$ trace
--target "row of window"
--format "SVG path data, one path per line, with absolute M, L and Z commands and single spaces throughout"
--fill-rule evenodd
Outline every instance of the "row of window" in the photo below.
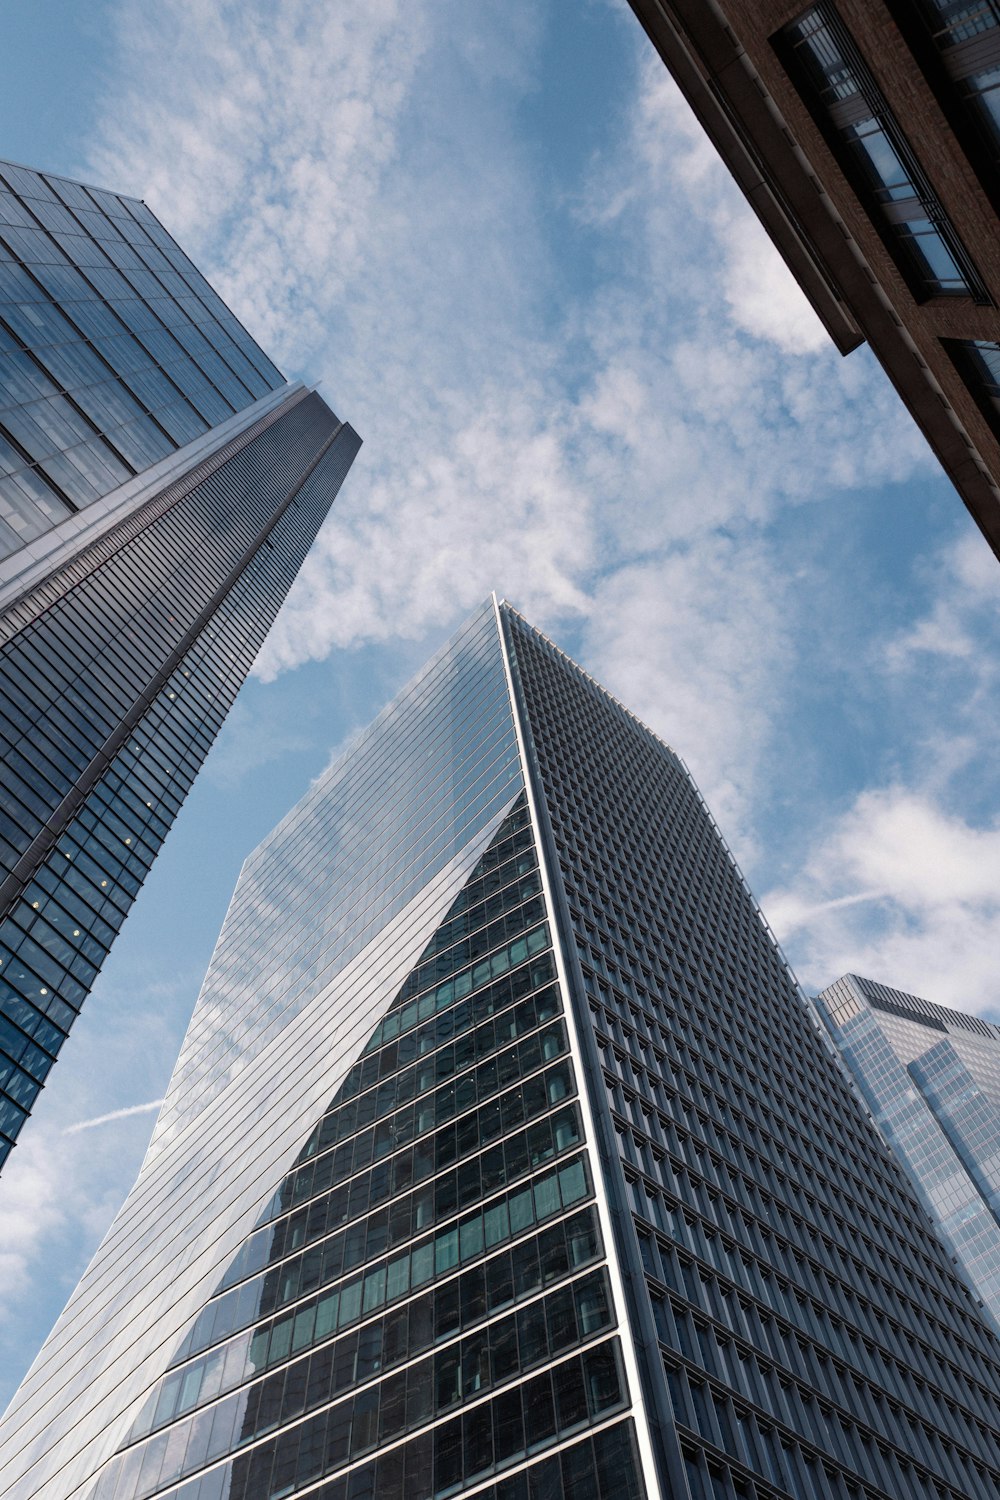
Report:
M 269 1307 L 280 1289 L 300 1275 L 309 1276 L 315 1264 L 337 1264 L 342 1255 L 348 1264 L 379 1251 L 391 1240 L 397 1243 L 421 1226 L 434 1221 L 435 1211 L 469 1201 L 491 1173 L 516 1167 L 530 1156 L 527 1135 L 522 1133 L 507 1155 L 505 1142 L 502 1149 L 463 1163 L 461 1167 L 446 1173 L 436 1182 L 412 1193 L 313 1248 L 257 1278 L 262 1306 Z M 495 1140 L 504 1129 L 519 1127 L 525 1118 L 540 1115 L 566 1098 L 572 1087 L 572 1075 L 568 1062 L 561 1062 L 533 1076 L 486 1107 L 476 1117 L 485 1140 Z M 559 1142 L 568 1142 L 580 1131 L 577 1113 L 539 1122 L 537 1144 L 546 1150 L 561 1149 Z
M 877 85 L 831 5 L 817 4 L 782 32 L 793 74 L 802 80 L 843 159 L 843 165 L 865 199 L 875 208 L 885 239 L 903 265 L 913 286 L 924 295 L 972 295 L 982 302 L 990 300 L 954 228 L 945 215 Z
M 538 1013 L 558 1013 L 558 996 L 550 990 L 537 1002 L 531 998 L 494 1019 L 485 1019 L 474 1029 L 465 1029 L 456 1040 L 443 1043 L 438 1050 L 396 1073 L 352 1105 L 338 1106 L 338 1134 L 353 1113 L 358 1128 L 416 1100 L 418 1118 L 449 1117 L 447 1109 L 442 1113 L 438 1100 L 443 1097 L 440 1091 L 428 1099 L 431 1090 L 456 1079 L 450 1086 L 470 1101 L 484 1098 L 529 1071 L 533 1046 L 524 1041 L 512 1045 L 511 1038 L 519 1037 L 528 1026 L 535 1025 Z M 553 1020 L 537 1035 L 537 1046 L 543 1059 L 559 1055 L 566 1047 L 561 1021 Z M 536 946 L 541 938 L 532 934 L 530 946 Z
M 463 1488 L 605 1418 L 623 1405 L 625 1397 L 617 1340 L 613 1340 L 508 1389 L 461 1415 L 432 1427 L 427 1433 L 380 1456 L 373 1467 L 386 1495 L 396 1495 L 403 1475 L 407 1500 L 426 1500 L 460 1493 Z M 379 1412 L 361 1394 L 354 1402 L 350 1420 L 346 1412 L 335 1418 L 325 1413 L 265 1443 L 232 1463 L 227 1500 L 273 1500 L 351 1461 L 374 1447 Z M 111 1490 L 101 1493 L 98 1500 L 110 1500 Z
M 548 979 L 554 978 L 550 960 L 541 959 L 487 987 L 407 1031 L 398 1040 L 382 1041 L 377 1051 L 366 1048 L 367 1055 L 350 1070 L 337 1097 L 337 1107 L 349 1098 L 365 1092 L 400 1068 L 465 1035 L 489 1027 L 490 1018 Z M 314 1131 L 311 1141 L 319 1142 L 329 1132 L 325 1125 L 329 1113 Z
M 488 1096 L 525 1073 L 534 1046 L 536 1059 L 540 1057 L 538 1041 L 511 1047 L 501 1055 L 421 1100 L 420 1091 L 433 1084 L 436 1069 L 432 1058 L 426 1075 L 423 1063 L 417 1063 L 396 1074 L 360 1098 L 352 1098 L 328 1112 L 303 1151 L 307 1155 L 314 1140 L 316 1151 L 324 1150 L 413 1103 L 417 1114 L 423 1113 L 426 1123 L 421 1129 L 430 1129 Z M 547 926 L 542 925 L 477 965 L 477 988 L 484 987 L 494 977 L 526 964 L 527 960 L 549 946 Z M 529 993 L 539 975 L 552 979 L 551 963 L 547 961 L 542 969 L 527 965 L 515 987 L 523 986 Z M 502 990 L 493 989 L 490 1004 L 506 1000 Z M 395 1131 L 396 1137 L 407 1128 L 405 1119 Z M 382 1141 L 394 1138 L 388 1130 L 379 1137 Z
M 929 1391 L 907 1391 L 904 1379 L 882 1387 L 848 1367 L 753 1304 L 723 1289 L 721 1297 L 713 1286 L 714 1309 L 723 1325 L 705 1318 L 692 1318 L 689 1310 L 654 1290 L 651 1301 L 660 1340 L 733 1391 L 863 1474 L 866 1470 L 861 1457 L 875 1439 L 949 1477 L 961 1489 L 978 1470 L 972 1448 L 986 1464 L 995 1464 L 995 1431 L 961 1420 L 961 1414 L 941 1401 L 928 1400 Z M 856 1445 L 847 1457 L 829 1440 L 834 1420 L 856 1433 Z M 926 1421 L 914 1408 L 919 1403 Z
M 451 1409 L 562 1355 L 613 1326 L 610 1292 L 603 1269 L 572 1285 L 553 1292 L 414 1363 L 311 1420 L 327 1431 L 358 1421 L 361 1413 L 375 1413 L 369 1439 L 350 1446 L 353 1459 L 367 1447 L 385 1445 L 447 1413 Z M 138 1500 L 218 1458 L 329 1403 L 356 1386 L 356 1359 L 337 1362 L 337 1345 L 328 1345 L 305 1361 L 297 1362 L 256 1384 L 178 1422 L 128 1452 L 115 1492 Z
M 442 1500 L 560 1440 L 601 1422 L 621 1408 L 625 1398 L 617 1340 L 613 1340 L 530 1379 L 396 1447 L 362 1470 L 358 1482 L 350 1475 L 343 1493 L 405 1496 L 407 1500 Z M 225 1493 L 229 1500 L 273 1500 L 320 1477 L 371 1449 L 378 1415 L 357 1397 L 352 1427 L 320 1418 L 304 1423 L 236 1460 L 222 1479 L 223 1490 L 212 1490 L 220 1481 L 209 1474 L 198 1489 L 199 1498 Z M 176 1500 L 193 1500 L 183 1487 Z M 109 1500 L 109 1491 L 98 1500 Z
M 624 987 L 625 1003 L 598 980 L 596 987 L 601 1000 L 618 1011 L 644 1041 L 661 1045 L 680 1066 L 727 1074 L 734 1088 L 749 1068 L 764 1099 L 773 1083 L 783 1104 L 772 1125 L 784 1144 L 800 1151 L 823 1149 L 816 1130 L 819 1124 L 829 1143 L 825 1156 L 840 1172 L 845 1137 L 867 1157 L 853 1118 L 840 1108 L 838 1092 L 817 1099 L 816 1047 L 810 1031 L 801 1027 L 801 1005 L 786 976 L 774 976 L 786 995 L 784 1004 L 774 1007 L 763 978 L 774 958 L 762 924 L 753 921 L 749 938 L 741 931 L 737 944 L 733 934 L 747 911 L 713 890 L 719 872 L 700 871 L 699 884 L 711 887 L 701 908 L 687 894 L 696 873 L 686 869 L 677 875 L 682 890 L 668 889 L 673 924 L 669 930 L 660 914 L 643 907 L 630 923 L 617 916 L 614 952 L 619 969 L 615 982 Z M 591 946 L 600 928 L 610 923 L 611 902 L 603 914 L 592 909 L 584 927 Z M 657 930 L 663 947 L 659 956 L 645 945 L 650 931 Z M 637 942 L 642 943 L 643 964 L 639 966 L 627 951 Z M 600 946 L 608 951 L 612 940 L 600 930 Z M 848 1160 L 860 1169 L 857 1148 Z M 894 1184 L 882 1175 L 883 1187 L 892 1192 Z M 660 887 L 669 876 L 665 869 L 659 876 Z M 865 1160 L 865 1173 L 872 1171 L 871 1160 Z
M 469 1331 L 487 1318 L 556 1285 L 600 1257 L 602 1249 L 596 1211 L 586 1207 L 447 1280 L 432 1285 L 410 1300 L 339 1338 L 334 1347 L 334 1364 L 351 1368 L 358 1383 L 459 1333 Z M 331 1337 L 330 1302 L 315 1298 L 288 1314 L 284 1314 L 242 1334 L 163 1377 L 130 1430 L 129 1441 L 134 1440 L 301 1353 Z
M 576 1441 L 552 1455 L 476 1491 L 476 1500 L 630 1500 L 645 1500 L 632 1421 L 627 1420 Z M 433 1471 L 435 1448 L 434 1434 L 429 1433 L 359 1465 L 311 1491 L 309 1500 L 429 1500 L 459 1493 L 460 1485 L 453 1482 L 448 1489 L 434 1487 Z M 187 1482 L 171 1493 L 171 1500 L 229 1500 L 230 1473 L 227 1465 Z M 260 1500 L 244 1490 L 243 1500 Z M 498 1427 L 502 1411 L 496 1411 Z
M 443 980 L 468 966 L 544 918 L 545 906 L 540 893 L 540 879 L 528 877 L 531 898 L 520 905 L 516 900 L 504 901 L 502 895 L 486 905 L 497 903 L 506 913 L 468 936 L 462 938 L 446 950 L 437 950 L 427 961 L 421 961 L 411 973 L 403 987 L 397 1004 L 436 986 Z M 517 889 L 511 892 L 512 898 L 517 898 Z M 508 905 L 517 909 L 508 911 Z
M 662 1226 L 674 1225 L 680 1242 L 703 1241 L 716 1265 L 724 1258 L 735 1259 L 746 1250 L 781 1269 L 810 1295 L 820 1295 L 852 1319 L 877 1317 L 880 1336 L 905 1349 L 907 1361 L 921 1356 L 927 1370 L 937 1369 L 941 1355 L 911 1331 L 904 1333 L 899 1319 L 911 1325 L 920 1305 L 909 1288 L 903 1293 L 886 1282 L 883 1266 L 876 1277 L 852 1254 L 838 1251 L 833 1241 L 817 1231 L 812 1219 L 790 1214 L 762 1191 L 753 1179 L 729 1170 L 720 1159 L 699 1151 L 685 1153 L 687 1165 L 668 1159 L 647 1144 L 632 1145 L 632 1135 L 622 1132 L 623 1158 L 680 1197 L 684 1210 L 663 1201 L 653 1188 L 636 1183 L 632 1195 L 638 1212 Z M 953 1334 L 935 1312 L 919 1320 L 920 1328 L 929 1320 L 946 1348 Z M 699 1216 L 699 1231 L 686 1228 L 692 1211 Z
M 555 978 L 554 960 L 549 953 L 514 971 L 416 1029 L 398 1044 L 390 1043 L 374 1056 L 374 1076 L 363 1077 L 354 1065 L 328 1111 L 313 1130 L 300 1155 L 309 1160 L 332 1150 L 338 1140 L 336 1175 L 349 1175 L 347 1144 L 357 1124 L 356 1117 L 340 1113 L 343 1103 L 413 1061 L 459 1039 L 469 1038 L 477 1056 L 480 1050 L 479 1035 L 495 1037 L 494 1045 L 503 1045 L 512 1007 L 517 1007 L 514 1036 L 532 1028 L 521 1021 L 532 1013 L 538 1026 L 559 1013 L 558 991 L 549 982 Z M 275 1198 L 287 1206 L 320 1189 L 310 1185 L 322 1179 L 312 1176 L 308 1162 L 287 1177 Z M 375 1131 L 369 1159 L 377 1159 L 393 1148 L 391 1125 L 380 1125 Z M 532 995 L 544 985 L 548 987 L 541 993 Z M 284 1210 L 273 1208 L 270 1215 Z
M 12 913 L 0 927 L 0 1010 L 32 1039 L 20 1043 L 20 1056 L 14 1055 L 23 1070 L 32 1054 L 35 1074 L 47 1072 L 50 1059 L 41 1051 L 55 1052 L 84 999 L 112 935 L 122 921 L 161 840 L 152 847 L 142 845 L 143 859 L 133 858 L 133 870 L 127 870 L 85 825 L 93 826 L 93 809 L 106 801 L 95 789 L 94 802 L 85 804 L 76 820 L 70 825 Z M 162 710 L 170 690 L 165 691 L 135 733 L 135 741 L 155 741 L 160 755 L 169 750 L 171 734 L 180 736 L 176 773 L 170 780 L 188 788 L 240 682 L 218 681 L 218 674 L 206 662 L 201 669 L 218 701 L 207 714 L 204 705 L 192 704 L 188 723 L 162 724 Z M 35 920 L 52 892 L 59 896 L 58 910 L 75 907 L 76 921 L 100 925 L 100 938 L 89 939 L 88 957 L 73 956 L 59 931 Z M 38 1088 L 26 1091 L 20 1074 L 10 1077 L 11 1095 L 4 1101 L 0 1130 L 13 1140 Z M 83 939 L 83 926 L 69 930 Z
M 728 1392 L 665 1359 L 664 1366 L 676 1420 L 688 1432 L 681 1437 L 702 1437 L 715 1452 L 724 1453 L 740 1465 L 763 1476 L 782 1493 L 806 1500 L 823 1500 L 839 1491 L 837 1481 L 856 1494 L 859 1477 L 874 1487 L 863 1494 L 883 1500 L 965 1500 L 972 1494 L 984 1493 L 991 1476 L 973 1466 L 957 1480 L 960 1488 L 945 1487 L 916 1463 L 911 1449 L 891 1448 L 842 1414 L 825 1407 L 809 1390 L 779 1381 L 785 1408 L 783 1425 L 774 1425 L 765 1415 L 731 1399 Z M 719 1465 L 723 1473 L 710 1474 L 713 1495 L 716 1480 L 734 1477 Z M 705 1460 L 693 1453 L 685 1456 L 700 1469 Z M 706 1493 L 704 1484 L 693 1493 Z
M 620 1077 L 663 1106 L 672 1107 L 667 1079 L 688 1096 L 681 1106 L 687 1114 L 707 1086 L 712 1114 L 727 1122 L 731 1112 L 755 1138 L 759 1131 L 776 1170 L 793 1163 L 792 1179 L 817 1169 L 837 1192 L 836 1181 L 846 1169 L 853 1180 L 852 1201 L 863 1201 L 872 1193 L 890 1204 L 894 1219 L 912 1218 L 913 1204 L 901 1191 L 897 1175 L 888 1173 L 880 1157 L 858 1154 L 862 1143 L 854 1124 L 842 1114 L 834 1120 L 835 1096 L 821 1097 L 814 1068 L 810 1076 L 804 1065 L 792 1063 L 787 1047 L 772 1046 L 763 1052 L 752 1035 L 733 1036 L 721 1013 L 710 1029 L 692 1006 L 684 1006 L 681 1021 L 679 994 L 671 993 L 672 1005 L 641 986 L 624 1000 L 585 968 L 584 983 L 599 1008 L 597 1027 L 610 1032 L 611 1040 L 630 1054 L 628 1061 L 639 1070 L 633 1081 L 616 1065 Z M 826 1128 L 821 1133 L 815 1128 L 824 1115 Z M 748 1073 L 753 1075 L 754 1088 L 747 1089 Z M 780 1100 L 780 1108 L 769 1108 L 771 1099 Z M 698 1110 L 703 1123 L 709 1111 Z
M 525 852 L 518 857 L 515 853 L 504 865 L 495 865 L 489 874 L 477 876 L 465 889 L 427 946 L 393 1002 L 393 1010 L 452 972 L 457 965 L 452 964 L 436 973 L 426 968 L 436 959 L 446 960 L 448 951 L 461 941 L 538 893 L 541 888 L 536 859 L 530 847 L 530 830 L 524 829 L 517 841 Z M 514 844 L 514 839 L 504 841 L 511 848 Z
M 776 1215 L 787 1232 L 810 1250 L 820 1227 L 824 1244 L 837 1245 L 831 1265 L 868 1263 L 861 1279 L 881 1283 L 887 1247 L 933 1306 L 955 1312 L 961 1323 L 964 1311 L 939 1257 L 928 1254 L 928 1248 L 938 1249 L 923 1221 L 915 1218 L 915 1203 L 902 1195 L 899 1179 L 884 1200 L 876 1188 L 879 1177 L 861 1166 L 849 1172 L 797 1131 L 793 1150 L 779 1138 L 788 1131 L 778 1112 L 748 1090 L 746 1073 L 737 1081 L 681 1043 L 670 1045 L 684 1065 L 684 1074 L 673 1073 L 671 1082 L 684 1088 L 687 1096 L 674 1095 L 659 1076 L 632 1068 L 620 1054 L 613 1054 L 617 1073 L 630 1079 L 628 1095 L 606 1076 L 612 1106 L 650 1135 L 679 1136 L 669 1118 L 652 1107 L 654 1101 L 685 1126 L 684 1155 L 699 1176 L 750 1205 L 767 1220 Z M 771 1086 L 761 1084 L 758 1090 L 774 1103 Z M 901 1290 L 913 1297 L 909 1282 Z M 630 1088 L 643 1090 L 638 1099 Z
M 798 1333 L 826 1348 L 905 1403 L 919 1401 L 927 1415 L 953 1428 L 960 1412 L 992 1425 L 997 1416 L 994 1386 L 978 1381 L 973 1362 L 957 1365 L 944 1329 L 935 1347 L 926 1342 L 924 1324 L 917 1333 L 886 1314 L 884 1303 L 854 1293 L 845 1283 L 768 1231 L 747 1235 L 744 1243 L 734 1244 L 718 1232 L 714 1219 L 696 1219 L 686 1212 L 670 1214 L 652 1186 L 640 1180 L 632 1188 L 637 1212 L 699 1260 L 697 1276 L 685 1256 L 640 1232 L 640 1244 L 647 1270 L 687 1296 L 695 1306 L 727 1321 L 740 1317 L 741 1300 L 732 1301 L 726 1288 L 719 1299 L 720 1275 L 792 1325 L 776 1324 L 793 1352 L 801 1349 Z
M 93 944 L 106 951 L 108 935 L 119 927 L 141 882 L 141 875 L 124 870 L 82 824 L 90 817 L 86 803 L 79 817 L 71 824 L 15 909 L 0 927 L 0 951 L 3 955 L 0 1009 L 32 1038 L 16 1059 L 24 1067 L 33 1048 L 36 1071 L 49 1069 L 39 1044 L 57 1050 L 88 990 L 99 965 Z M 100 921 L 102 942 L 94 938 L 88 959 L 72 958 L 64 940 L 52 927 L 33 923 L 36 901 L 40 912 L 50 886 L 59 897 L 59 910 L 78 904 L 80 922 L 86 913 Z M 33 1099 L 11 1078 L 17 1110 L 5 1099 L 0 1128 L 12 1141 Z M 195 725 L 186 736 L 189 745 L 197 742 L 200 753 L 193 763 L 185 752 L 178 768 L 189 785 L 210 743 L 204 716 L 199 711 Z M 164 735 L 154 707 L 138 733 L 156 740 L 163 752 Z M 216 732 L 231 698 L 228 693 L 211 729 Z M 146 868 L 157 851 L 146 848 Z M 87 848 L 93 848 L 99 859 L 92 859 Z
M 406 1147 L 407 1132 L 402 1129 L 393 1145 L 404 1149 L 366 1170 L 370 1152 L 361 1157 L 342 1148 L 319 1159 L 321 1164 L 339 1158 L 339 1170 L 326 1172 L 316 1185 L 322 1195 L 273 1227 L 254 1231 L 227 1270 L 218 1290 L 223 1290 L 350 1220 L 357 1219 L 390 1199 L 400 1200 L 416 1184 L 460 1161 L 463 1169 L 473 1166 L 473 1153 L 549 1109 L 561 1085 L 552 1078 L 543 1088 L 509 1093 Z M 487 1182 L 497 1173 L 504 1177 L 520 1159 L 545 1145 L 544 1131 L 535 1139 L 523 1133 L 491 1148 L 478 1169 Z M 562 1112 L 551 1128 L 558 1138 L 579 1128 L 572 1112 Z M 573 1090 L 567 1070 L 564 1084 L 567 1097 Z M 327 1178 L 337 1184 L 323 1192 Z M 354 1142 L 370 1140 L 370 1135 L 355 1137 Z M 361 1173 L 351 1179 L 350 1168 Z
M 366 1045 L 361 1061 L 355 1065 L 345 1082 L 345 1094 L 363 1090 L 392 1068 L 394 1058 L 406 1058 L 408 1046 L 415 1048 L 415 1055 L 421 1055 L 430 1047 L 437 1045 L 437 1038 L 447 1039 L 449 1026 L 455 1025 L 453 1034 L 477 1025 L 482 1017 L 477 1012 L 463 1008 L 456 1009 L 454 1023 L 450 1017 L 439 1023 L 429 1020 L 452 1008 L 469 993 L 464 987 L 454 991 L 449 982 L 389 1012 L 379 1024 Z M 384 1049 L 390 1061 L 372 1060 L 371 1055 L 380 1049 Z M 392 1045 L 398 1036 L 400 1050 L 396 1051 Z M 412 1041 L 409 1034 L 417 1030 Z
M 373 1162 L 378 1163 L 420 1137 L 422 1129 L 434 1129 L 433 1116 L 412 1103 L 375 1126 L 347 1138 L 290 1172 L 258 1222 L 263 1224 L 291 1211 L 285 1233 L 294 1240 L 305 1232 L 301 1226 L 311 1219 L 315 1207 L 297 1207 L 308 1199 L 325 1191 L 328 1183 L 344 1184 L 347 1179 Z M 558 993 L 551 985 L 517 1006 L 520 1030 L 545 1025 L 559 1012 Z M 481 1138 L 477 1114 L 439 1133 L 440 1147 L 434 1145 L 435 1158 L 445 1165 L 453 1138 L 457 1155 L 471 1148 L 473 1139 Z M 498 998 L 495 986 L 482 994 L 505 1004 L 512 986 L 519 992 L 528 987 L 532 970 L 543 982 L 551 976 L 552 961 L 543 959 L 538 965 L 525 966 L 503 984 L 508 987 L 508 996 Z M 266 1243 L 264 1230 L 248 1244 L 245 1259 L 256 1259 L 261 1252 L 256 1246 Z M 501 1112 L 515 1109 L 512 1099 L 501 1103 Z M 411 1156 L 415 1178 L 419 1179 L 415 1156 Z M 406 1173 L 406 1165 L 391 1170 Z M 520 976 L 527 982 L 515 985 Z M 425 1142 L 420 1151 L 428 1150 Z
M 1000 7 L 995 0 L 920 0 L 917 10 L 939 54 L 949 86 L 945 90 L 945 105 L 958 104 L 958 111 L 953 110 L 960 133 L 966 120 L 975 134 L 975 141 L 967 136 L 967 145 L 988 190 L 996 197 L 996 170 L 1000 157 Z M 900 25 L 916 40 L 911 28 L 914 18 L 909 6 L 899 17 Z M 982 148 L 981 153 L 971 148 L 976 144 Z
M 449 1224 L 389 1259 L 383 1259 L 332 1289 L 323 1300 L 323 1317 L 340 1328 L 480 1257 L 485 1253 L 582 1201 L 590 1192 L 585 1160 L 582 1156 L 561 1167 L 544 1172 L 530 1182 Z M 249 1282 L 205 1309 L 178 1351 L 178 1361 L 214 1342 L 219 1342 L 258 1317 L 259 1282 Z M 301 1297 L 313 1288 L 286 1285 L 285 1289 Z
M 545 1161 L 572 1149 L 580 1143 L 581 1127 L 577 1106 L 570 1106 L 513 1135 L 488 1151 L 463 1161 L 420 1190 L 405 1195 L 334 1232 L 241 1285 L 241 1290 L 222 1293 L 228 1304 L 239 1296 L 244 1304 L 251 1300 L 265 1313 L 342 1274 L 354 1266 L 397 1247 L 444 1218 L 489 1195 L 485 1185 L 497 1174 L 502 1180 L 493 1184 L 492 1191 L 529 1173 Z M 518 1113 L 533 1105 L 537 1114 L 552 1107 L 541 1087 L 535 1098 L 524 1105 L 521 1089 L 507 1096 Z M 561 1064 L 559 1077 L 548 1081 L 560 1089 L 568 1086 L 568 1069 Z M 223 1286 L 232 1282 L 228 1275 Z M 208 1316 L 211 1303 L 202 1316 Z
M 822 102 L 827 116 L 859 166 L 863 183 L 881 206 L 883 227 L 920 289 L 937 294 L 952 292 L 989 300 L 952 227 L 937 204 L 877 87 L 849 40 L 831 4 L 817 5 L 785 32 Z M 922 0 L 924 19 L 972 119 L 988 146 L 989 165 L 983 182 L 996 197 L 996 170 L 1000 152 L 1000 7 L 991 0 L 979 0 L 974 6 L 956 5 L 953 0 Z M 942 343 L 996 434 L 1000 437 L 1000 345 L 995 340 L 946 340 Z M 912 15 L 899 17 L 905 33 L 912 34 Z

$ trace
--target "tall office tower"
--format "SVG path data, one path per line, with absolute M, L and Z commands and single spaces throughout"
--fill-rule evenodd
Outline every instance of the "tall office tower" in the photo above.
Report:
M 143 203 L 0 161 L 0 1165 L 5 1160 L 114 938 L 357 452 L 359 439 L 313 391 L 287 383 Z
M 1000 557 L 1000 27 L 999 0 L 673 0 L 630 0 L 632 8 L 842 354 L 867 339 L 992 547 Z
M 995 1324 L 1000 1331 L 1000 1027 L 858 976 L 845 975 L 820 993 L 817 1007 L 876 1122 L 906 1169 L 918 1193 Z
M 996 1495 L 1000 1348 L 833 1055 L 681 761 L 631 714 L 505 605 L 484 606 L 247 860 L 137 1183 L 0 1427 L 2 1494 L 22 1500 L 279 1500 L 421 1500 L 462 1494 L 487 1500 L 703 1500 L 707 1497 L 967 1498 Z

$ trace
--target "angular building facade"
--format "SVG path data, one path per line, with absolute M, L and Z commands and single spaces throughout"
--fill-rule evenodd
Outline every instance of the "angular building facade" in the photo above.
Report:
M 359 439 L 313 391 L 287 383 L 143 203 L 0 161 L 0 1165 L 5 1160 L 91 985 L 358 449 Z
M 997 556 L 1000 552 L 1000 0 L 711 0 L 628 0 L 633 10 L 841 353 L 868 341 Z
M 280 1500 L 419 1500 L 458 1495 L 500 1500 L 782 1497 L 955 1500 L 994 1495 L 1000 1480 L 1000 1348 L 833 1055 L 682 761 L 507 605 L 487 603 L 247 859 L 136 1184 L 0 1426 L 1 1493 L 10 1500 Z
M 845 975 L 820 993 L 817 1005 L 842 1057 L 887 1141 L 892 1146 L 950 1249 L 1000 1332 L 1000 1026 L 941 1006 L 856 975 Z

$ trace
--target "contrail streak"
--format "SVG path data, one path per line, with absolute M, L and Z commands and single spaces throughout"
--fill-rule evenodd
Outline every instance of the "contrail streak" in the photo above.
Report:
M 145 1113 L 158 1109 L 162 1103 L 162 1098 L 145 1103 L 122 1108 L 103 1115 L 72 1124 L 64 1129 L 63 1134 L 70 1134 L 75 1133 L 134 1115 Z

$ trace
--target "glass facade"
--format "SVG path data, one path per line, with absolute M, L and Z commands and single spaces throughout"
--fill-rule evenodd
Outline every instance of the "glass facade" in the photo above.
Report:
M 314 393 L 284 385 L 282 378 L 142 204 L 0 162 L 0 600 L 0 1164 L 6 1158 L 92 983 L 358 449 L 359 439 Z
M 502 823 L 261 1217 L 143 1406 L 122 1456 L 105 1469 L 93 1500 L 134 1500 L 167 1492 L 191 1500 L 277 1495 L 324 1480 L 323 1496 L 370 1493 L 384 1500 L 426 1500 L 460 1491 L 621 1413 L 626 1396 L 591 1176 L 530 818 L 523 793 Z M 616 1493 L 639 1493 L 629 1434 L 615 1429 Z
M 864 978 L 847 974 L 823 991 L 816 1002 L 842 1057 L 887 1141 L 891 1145 L 995 1326 L 1000 1330 L 1000 1026 L 953 1011 Z
M 0 559 L 13 553 L 65 518 L 285 383 L 283 377 L 142 202 L 0 161 Z
M 136 1186 L 0 1428 L 0 1460 L 10 1500 L 275 1500 L 298 1494 L 323 1500 L 578 1500 L 579 1496 L 965 1500 L 996 1493 L 1000 1348 L 827 1043 L 682 762 L 627 711 L 504 604 L 482 609 L 247 861 L 177 1069 L 196 1099 L 173 1089 Z M 982 1121 L 952 1097 L 953 1127 L 972 1135 Z M 928 1059 L 928 1090 L 952 1088 L 948 1067 Z

